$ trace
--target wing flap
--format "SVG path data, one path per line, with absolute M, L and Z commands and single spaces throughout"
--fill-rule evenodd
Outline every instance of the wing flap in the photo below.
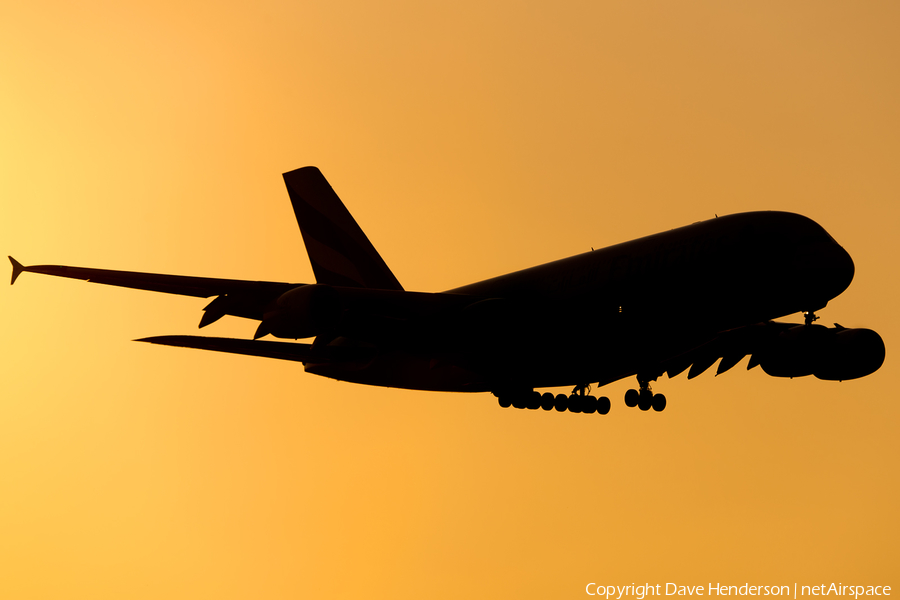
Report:
M 709 369 L 717 360 L 722 359 L 716 372 L 716 376 L 729 370 L 749 354 L 751 358 L 748 369 L 755 366 L 754 360 L 755 354 L 783 330 L 796 325 L 789 323 L 768 321 L 722 332 L 708 342 L 663 362 L 661 370 L 667 373 L 669 378 L 675 377 L 690 367 L 688 379 L 692 379 Z

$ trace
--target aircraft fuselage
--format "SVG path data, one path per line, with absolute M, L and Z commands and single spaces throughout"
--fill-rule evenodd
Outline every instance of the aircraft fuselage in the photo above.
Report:
M 701 345 L 721 332 L 799 312 L 818 310 L 848 287 L 855 268 L 849 254 L 820 226 L 804 216 L 780 212 L 754 212 L 721 217 L 448 290 L 445 294 L 483 299 L 462 310 L 450 329 L 431 327 L 427 320 L 366 365 L 307 365 L 307 370 L 338 379 L 378 385 L 461 391 L 481 391 L 514 384 L 537 388 L 597 381 L 602 385 L 634 374 Z M 411 337 L 418 351 L 409 352 Z

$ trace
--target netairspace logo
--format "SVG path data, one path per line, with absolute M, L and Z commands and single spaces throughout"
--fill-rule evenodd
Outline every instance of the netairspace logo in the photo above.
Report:
M 891 596 L 891 587 L 882 585 L 845 585 L 838 583 L 811 585 L 752 585 L 746 582 L 740 586 L 709 583 L 707 587 L 701 585 L 681 585 L 676 583 L 631 585 L 622 586 L 591 583 L 586 584 L 585 591 L 590 596 L 602 596 L 609 600 L 622 600 L 629 597 L 638 600 L 643 600 L 650 596 L 773 596 L 792 597 L 796 600 L 800 596 L 845 596 L 857 599 L 861 596 Z

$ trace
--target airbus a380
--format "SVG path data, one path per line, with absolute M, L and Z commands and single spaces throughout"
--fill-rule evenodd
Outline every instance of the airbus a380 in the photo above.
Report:
M 663 374 L 697 376 L 720 359 L 716 374 L 725 372 L 749 355 L 748 370 L 758 365 L 770 376 L 849 380 L 878 371 L 885 358 L 885 345 L 873 330 L 818 326 L 816 312 L 850 286 L 855 267 L 848 253 L 819 225 L 805 216 L 783 212 L 753 212 L 723 216 L 438 293 L 406 292 L 319 170 L 308 166 L 283 175 L 316 280 L 313 284 L 222 279 L 49 265 L 24 266 L 12 258 L 12 283 L 25 271 L 138 289 L 209 298 L 198 327 L 204 327 L 227 315 L 260 321 L 253 340 L 185 335 L 142 338 L 142 342 L 299 361 L 307 372 L 349 382 L 408 389 L 459 392 L 492 392 L 504 407 L 607 414 L 611 400 L 590 395 L 590 387 L 636 376 L 638 386 L 625 393 L 626 406 L 663 411 L 667 398 L 649 387 Z M 573 386 L 572 395 L 536 391 L 556 386 Z M 803 312 L 803 324 L 773 320 Z M 311 343 L 262 340 L 267 336 L 290 340 L 311 339 Z

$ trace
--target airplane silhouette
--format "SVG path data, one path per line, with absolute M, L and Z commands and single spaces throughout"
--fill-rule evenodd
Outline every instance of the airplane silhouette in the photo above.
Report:
M 315 277 L 315 284 L 219 279 L 50 265 L 24 266 L 11 257 L 13 282 L 25 271 L 118 286 L 213 299 L 204 309 L 200 329 L 228 314 L 261 322 L 252 340 L 184 335 L 156 336 L 135 341 L 299 361 L 307 372 L 349 382 L 408 389 L 461 392 L 492 392 L 505 407 L 607 414 L 611 400 L 589 394 L 591 383 L 600 386 L 635 375 L 639 386 L 625 393 L 626 406 L 661 411 L 667 406 L 664 394 L 653 394 L 649 384 L 665 373 L 671 378 L 689 369 L 688 379 L 698 376 L 721 358 L 716 375 L 727 371 L 749 354 L 748 370 L 759 364 L 767 374 L 780 377 L 814 376 L 826 380 L 852 380 L 875 372 L 884 362 L 885 345 L 874 330 L 815 325 L 815 313 L 850 286 L 855 267 L 848 253 L 818 224 L 804 216 L 782 212 L 752 212 L 724 216 L 437 293 L 406 292 L 318 169 L 307 166 L 283 175 Z M 536 388 L 574 386 L 570 396 L 536 392 Z M 803 324 L 773 321 L 799 311 L 805 315 Z M 284 339 L 315 338 L 311 343 L 259 340 L 266 335 Z

